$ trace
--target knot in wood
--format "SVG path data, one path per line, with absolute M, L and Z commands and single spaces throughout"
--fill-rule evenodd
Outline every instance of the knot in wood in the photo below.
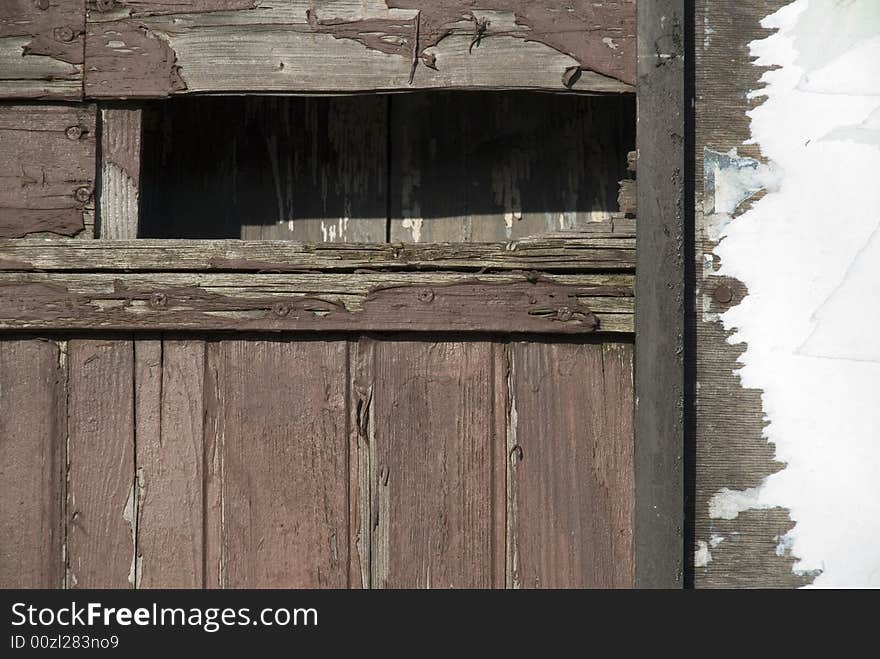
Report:
M 83 128 L 77 125 L 66 128 L 65 133 L 68 139 L 73 140 L 78 140 L 82 137 L 83 133 Z
M 435 295 L 432 289 L 426 288 L 419 291 L 418 296 L 419 301 L 426 304 L 432 302 L 434 299 Z
M 566 306 L 562 306 L 557 311 L 557 318 L 559 321 L 566 322 L 572 319 L 574 314 L 572 310 Z
M 62 26 L 56 30 L 55 35 L 56 39 L 63 42 L 71 42 L 76 37 L 74 30 L 68 26 Z
M 288 315 L 290 311 L 290 306 L 281 302 L 279 302 L 272 305 L 272 313 L 279 317 L 284 317 Z
M 167 305 L 167 296 L 165 293 L 157 292 L 150 295 L 149 305 L 154 308 L 165 308 Z
M 79 203 L 84 203 L 88 202 L 92 195 L 92 190 L 88 187 L 80 187 L 75 190 L 74 197 Z
M 522 447 L 519 445 L 515 445 L 511 450 L 509 455 L 512 463 L 521 462 L 523 459 L 524 455 Z
M 113 8 L 114 4 L 114 0 L 97 0 L 97 9 L 102 12 L 106 12 Z

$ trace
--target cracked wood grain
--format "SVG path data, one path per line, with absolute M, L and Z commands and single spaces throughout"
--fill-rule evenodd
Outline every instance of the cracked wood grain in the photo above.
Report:
M 584 344 L 532 342 L 512 343 L 511 426 L 508 456 L 511 499 L 509 503 L 509 585 L 522 588 L 626 588 L 634 586 L 633 518 L 634 512 L 632 346 L 624 343 Z
M 0 98 L 17 99 L 81 100 L 82 96 L 85 22 L 85 0 L 4 0 L 0 5 Z
M 71 339 L 68 350 L 69 367 L 68 430 L 69 436 L 66 532 L 67 542 L 67 588 L 133 588 L 137 583 L 137 528 L 139 497 L 135 470 L 134 409 L 134 353 L 132 340 Z
M 208 550 L 207 572 L 210 583 L 227 588 L 285 587 L 289 588 L 346 587 L 349 582 L 349 526 L 347 404 L 347 345 L 346 341 L 274 340 L 226 340 L 215 345 L 209 355 L 209 371 L 214 373 L 207 426 L 215 436 L 211 451 L 220 466 L 220 481 L 211 486 L 220 490 L 209 498 L 208 544 L 220 543 Z
M 61 588 L 64 582 L 64 486 L 66 453 L 67 381 L 63 346 L 54 341 L 42 339 L 12 339 L 5 336 L 0 342 L 0 503 L 0 588 Z
M 447 1 L 436 3 L 408 0 L 363 3 L 353 0 L 317 5 L 307 0 L 288 0 L 275 3 L 229 2 L 118 2 L 107 12 L 90 1 L 87 21 L 85 94 L 94 98 L 156 97 L 195 92 L 318 92 L 442 88 L 518 88 L 614 92 L 633 92 L 635 76 L 635 1 L 538 3 L 505 0 L 487 0 L 482 3 Z
M 486 274 L 477 279 L 446 275 L 326 275 L 319 279 L 301 275 L 93 275 L 79 274 L 49 275 L 25 273 L 0 276 L 0 329 L 206 330 L 335 331 L 462 331 L 576 334 L 632 331 L 632 276 L 562 275 L 535 278 Z
M 96 109 L 94 105 L 21 104 L 0 106 L 0 238 L 15 238 L 31 235 L 53 235 L 91 237 L 94 213 L 93 197 L 95 173 Z

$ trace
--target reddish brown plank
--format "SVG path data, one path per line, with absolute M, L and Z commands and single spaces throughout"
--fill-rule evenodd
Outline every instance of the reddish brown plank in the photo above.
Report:
M 204 342 L 188 340 L 144 341 L 135 344 L 136 449 L 137 473 L 140 490 L 137 524 L 138 561 L 137 582 L 140 588 L 200 588 L 203 584 L 203 408 Z
M 94 206 L 92 201 L 95 173 L 95 131 L 96 109 L 94 105 L 63 106 L 59 105 L 34 104 L 0 106 L 0 238 L 15 238 L 36 233 L 48 233 L 70 236 L 80 233 L 91 220 Z
M 533 343 L 513 343 L 511 417 L 513 431 L 508 439 L 511 488 L 508 529 L 509 539 L 509 586 L 527 588 L 632 587 L 633 578 L 632 518 L 634 509 L 632 407 L 632 350 L 629 344 Z
M 376 343 L 373 387 L 374 423 L 373 454 L 371 462 L 372 508 L 372 587 L 488 587 L 504 585 L 496 582 L 497 568 L 503 561 L 503 546 L 499 546 L 497 528 L 503 515 L 502 507 L 492 503 L 496 495 L 493 483 L 495 448 L 501 449 L 503 440 L 493 409 L 495 368 L 495 352 L 490 342 L 441 342 L 383 341 Z
M 138 492 L 135 482 L 133 392 L 133 342 L 128 340 L 78 339 L 69 341 L 69 419 L 68 492 L 67 511 L 68 587 L 91 588 L 129 588 L 134 585 L 136 573 L 135 538 L 138 503 Z
M 209 389 L 216 400 L 209 402 L 208 432 L 214 435 L 209 455 L 219 454 L 219 461 L 211 460 L 212 468 L 219 468 L 221 479 L 218 497 L 209 497 L 210 512 L 221 517 L 209 523 L 209 542 L 220 540 L 220 547 L 209 550 L 208 573 L 224 587 L 347 587 L 349 564 L 348 527 L 347 344 L 343 341 L 275 341 L 227 340 L 210 354 L 208 369 L 214 381 Z
M 82 98 L 85 19 L 85 0 L 3 0 L 0 4 L 0 68 L 2 80 L 0 87 L 0 98 L 40 98 L 78 100 Z
M 2 340 L 0 344 L 0 588 L 60 588 L 63 584 L 63 493 L 66 387 L 64 364 L 58 343 L 40 340 Z

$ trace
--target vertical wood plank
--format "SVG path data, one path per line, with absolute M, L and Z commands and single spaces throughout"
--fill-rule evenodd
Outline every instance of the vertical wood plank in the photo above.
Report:
M 632 518 L 634 513 L 631 346 L 625 345 L 518 342 L 513 344 L 514 378 L 512 382 L 515 436 L 509 459 L 514 463 L 510 477 L 515 480 L 510 551 L 516 556 L 510 585 L 526 588 L 627 587 L 633 586 Z
M 372 519 L 371 510 L 372 474 L 371 467 L 375 433 L 374 386 L 373 379 L 375 367 L 375 340 L 362 336 L 358 341 L 350 344 L 349 367 L 350 386 L 348 395 L 349 409 L 349 546 L 350 555 L 349 586 L 355 588 L 370 588 L 372 583 L 371 562 Z
M 137 433 L 136 440 L 137 476 L 140 491 L 137 524 L 138 562 L 138 586 L 142 588 L 198 588 L 203 586 L 203 408 L 204 342 L 188 340 L 142 341 L 136 343 L 136 387 Z
M 145 143 L 142 193 L 143 201 L 142 233 L 144 237 L 280 239 L 310 242 L 385 242 L 387 220 L 387 101 L 383 96 L 367 95 L 348 97 L 320 98 L 271 97 L 180 99 L 154 107 L 145 126 L 151 137 Z
M 392 96 L 391 102 L 391 212 L 390 233 L 392 242 L 467 242 L 498 241 L 579 228 L 591 221 L 605 219 L 618 210 L 617 183 L 626 173 L 626 153 L 635 147 L 634 98 L 625 96 L 595 97 L 514 93 L 442 93 Z
M 63 496 L 66 426 L 66 374 L 63 353 L 54 341 L 5 339 L 0 342 L 0 504 L 0 588 L 60 588 L 63 584 Z
M 133 342 L 129 340 L 76 339 L 69 342 L 69 404 L 68 495 L 67 508 L 68 586 L 83 588 L 130 588 L 135 584 L 136 562 L 135 542 L 138 496 L 135 480 L 134 444 Z
M 219 531 L 221 547 L 208 553 L 219 565 L 208 565 L 208 573 L 217 571 L 221 587 L 347 587 L 349 568 L 349 476 L 347 416 L 347 346 L 345 341 L 289 341 L 223 340 L 208 369 L 216 372 L 216 399 L 210 406 L 211 413 L 223 415 L 218 424 L 209 419 L 209 432 L 216 427 L 219 444 L 221 482 L 218 507 L 221 518 L 208 526 Z
M 100 239 L 137 239 L 140 177 L 142 109 L 138 108 L 104 107 L 101 111 L 101 179 L 99 225 Z
M 383 341 L 376 343 L 374 392 L 375 428 L 372 479 L 373 496 L 372 587 L 488 587 L 503 585 L 495 582 L 498 562 L 503 563 L 503 547 L 498 545 L 497 523 L 504 510 L 496 504 L 493 483 L 495 449 L 501 439 L 493 409 L 495 368 L 493 345 L 488 342 L 451 342 Z

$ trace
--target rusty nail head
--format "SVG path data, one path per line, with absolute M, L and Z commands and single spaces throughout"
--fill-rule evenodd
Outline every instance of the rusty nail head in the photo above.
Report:
M 286 316 L 290 310 L 290 306 L 280 302 L 273 304 L 272 308 L 272 312 L 277 316 L 282 317 Z
M 727 304 L 731 302 L 733 298 L 733 292 L 730 287 L 724 285 L 720 285 L 715 288 L 713 295 L 714 299 L 719 303 L 723 304 Z
M 163 293 L 157 292 L 150 295 L 149 305 L 156 308 L 162 308 L 167 306 L 167 295 Z
M 49 8 L 50 4 L 49 0 L 35 0 L 34 5 L 37 9 L 42 10 L 46 10 Z
M 573 315 L 572 310 L 568 307 L 564 306 L 557 310 L 557 318 L 561 321 L 566 322 L 572 319 Z
M 74 196 L 77 201 L 81 203 L 84 203 L 88 202 L 92 195 L 91 189 L 87 187 L 80 187 L 75 190 Z
M 97 0 L 97 7 L 99 11 L 104 12 L 108 11 L 112 8 L 114 4 L 114 0 Z
M 68 42 L 73 41 L 76 35 L 73 29 L 67 26 L 63 26 L 56 31 L 56 38 L 63 42 Z
M 79 126 L 76 125 L 68 127 L 65 131 L 65 133 L 68 138 L 72 140 L 77 140 L 81 138 L 83 134 L 83 129 Z
M 424 303 L 428 303 L 432 302 L 435 296 L 433 290 L 429 288 L 419 290 L 418 297 L 419 300 Z

